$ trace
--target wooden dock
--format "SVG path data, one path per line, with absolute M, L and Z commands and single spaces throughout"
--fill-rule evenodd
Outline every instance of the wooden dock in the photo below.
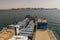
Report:
M 55 36 L 51 31 L 47 30 L 43 31 L 44 30 L 37 30 L 35 34 L 35 40 L 57 40 Z
M 46 29 L 47 30 L 39 29 L 36 28 L 36 33 L 35 31 L 32 39 L 33 40 L 57 40 L 57 39 L 54 34 L 52 30 Z M 36 22 L 37 23 L 32 25 L 36 25 L 38 22 L 41 22 L 41 19 L 37 19 L 39 20 Z M 46 21 L 45 20 L 45 22 L 46 22 Z M 33 27 L 34 29 L 34 26 Z

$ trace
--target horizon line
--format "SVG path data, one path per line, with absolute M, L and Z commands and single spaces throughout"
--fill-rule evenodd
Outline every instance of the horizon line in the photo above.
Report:
M 8 9 L 20 9 L 22 8 L 9 8 Z M 55 9 L 53 8 L 43 8 L 46 9 Z M 7 8 L 6 8 L 4 9 L 0 9 L 1 10 L 6 10 Z M 56 8 L 56 9 L 60 9 L 60 8 Z M 29 8 L 31 7 L 26 7 Z M 32 6 L 32 8 L 33 8 L 33 7 Z M 26 9 L 26 8 L 25 7 L 25 9 Z

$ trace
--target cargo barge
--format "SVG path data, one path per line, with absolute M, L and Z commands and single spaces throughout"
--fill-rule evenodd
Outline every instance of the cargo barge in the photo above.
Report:
M 43 19 L 39 18 L 37 19 L 36 17 L 32 17 L 28 15 L 27 15 L 25 19 L 23 21 L 19 22 L 16 24 L 14 24 L 8 25 L 8 27 L 4 29 L 0 32 L 0 40 L 60 40 L 58 37 L 57 39 L 56 33 L 52 30 L 50 30 L 47 26 L 47 20 L 42 18 Z

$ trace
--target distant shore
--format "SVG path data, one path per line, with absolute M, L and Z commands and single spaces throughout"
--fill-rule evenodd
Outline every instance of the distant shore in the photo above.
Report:
M 10 10 L 50 10 L 48 9 L 53 10 L 57 10 L 57 8 L 13 8 Z
M 59 10 L 56 8 L 12 8 L 10 9 L 0 9 L 1 10 Z

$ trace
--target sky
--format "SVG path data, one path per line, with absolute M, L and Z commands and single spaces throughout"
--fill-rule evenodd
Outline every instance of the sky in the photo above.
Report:
M 0 9 L 5 9 L 18 8 L 59 8 L 60 10 L 60 0 L 0 0 Z

